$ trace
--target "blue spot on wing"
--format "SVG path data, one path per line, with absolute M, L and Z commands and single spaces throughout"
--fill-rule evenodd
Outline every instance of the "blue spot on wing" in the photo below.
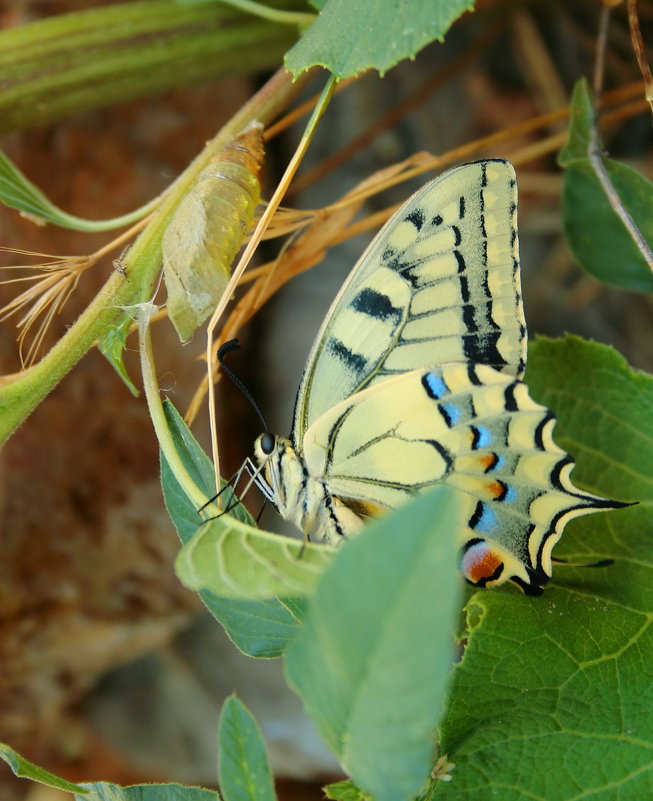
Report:
M 423 377 L 422 382 L 427 392 L 430 397 L 437 400 L 449 393 L 449 389 L 445 382 L 440 374 L 433 372 L 428 372 Z
M 508 486 L 503 501 L 509 503 L 515 503 L 518 499 L 518 494 L 514 487 Z
M 491 432 L 487 427 L 478 425 L 475 428 L 477 433 L 477 437 L 475 440 L 475 448 L 486 448 L 490 446 L 492 442 L 492 436 Z
M 473 526 L 474 530 L 484 534 L 489 534 L 496 529 L 498 522 L 494 513 L 488 505 L 483 503 L 480 512 Z
M 460 409 L 456 406 L 452 404 L 441 404 L 440 407 L 441 412 L 443 412 L 450 421 L 450 425 L 454 425 L 458 423 L 461 418 L 461 414 Z

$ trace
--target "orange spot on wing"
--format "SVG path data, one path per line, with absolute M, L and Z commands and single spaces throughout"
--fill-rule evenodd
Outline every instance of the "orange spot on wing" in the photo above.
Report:
M 491 551 L 485 550 L 483 555 L 466 565 L 466 572 L 468 577 L 472 582 L 476 583 L 484 579 L 487 579 L 494 575 L 498 568 L 502 565 L 502 561 L 500 557 Z
M 484 471 L 485 472 L 489 470 L 495 466 L 498 460 L 498 456 L 493 453 L 489 453 L 483 455 L 479 457 L 479 462 Z
M 504 485 L 498 481 L 495 481 L 488 483 L 487 488 L 490 494 L 495 498 L 500 498 L 504 494 L 506 489 Z

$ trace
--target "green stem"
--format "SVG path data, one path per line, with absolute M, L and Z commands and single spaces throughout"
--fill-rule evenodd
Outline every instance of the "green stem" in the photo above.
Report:
M 231 6 L 245 12 L 250 13 L 261 18 L 284 24 L 299 25 L 307 25 L 315 21 L 316 15 L 314 14 L 280 10 L 264 5 L 253 0 L 217 0 L 223 4 Z
M 0 150 L 0 201 L 8 206 L 60 226 L 86 232 L 94 232 L 110 230 L 130 225 L 142 219 L 154 210 L 160 202 L 160 196 L 156 197 L 141 207 L 121 216 L 106 220 L 93 221 L 69 214 L 55 206 L 40 189 L 29 180 L 4 153 Z
M 161 197 L 157 196 L 142 206 L 126 214 L 114 218 L 99 220 L 94 220 L 82 218 L 67 213 L 48 201 L 46 208 L 50 214 L 45 218 L 60 227 L 68 228 L 86 233 L 104 232 L 131 225 L 142 219 L 155 210 L 161 201 Z M 44 217 L 42 210 L 36 209 L 30 212 L 37 216 Z
M 113 273 L 96 297 L 78 319 L 42 360 L 11 382 L 0 387 L 0 444 L 4 442 L 94 343 L 122 318 L 124 308 L 143 302 L 151 296 L 161 263 L 161 239 L 172 213 L 211 157 L 222 149 L 253 120 L 268 123 L 305 85 L 307 78 L 303 75 L 293 83 L 290 74 L 281 69 L 268 82 L 225 126 L 190 165 L 162 200 L 156 213 L 125 256 L 126 276 L 118 272 Z
M 153 303 L 142 303 L 137 308 L 136 318 L 138 324 L 140 357 L 144 391 L 151 419 L 160 448 L 177 481 L 188 498 L 198 509 L 206 505 L 209 499 L 193 480 L 179 454 L 174 442 L 164 411 L 154 367 L 150 330 L 150 320 L 156 309 Z

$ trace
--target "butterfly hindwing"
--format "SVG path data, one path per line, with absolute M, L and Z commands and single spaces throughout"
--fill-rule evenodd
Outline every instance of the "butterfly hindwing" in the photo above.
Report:
M 492 160 L 459 166 L 422 188 L 382 229 L 350 274 L 328 313 L 311 352 L 297 397 L 292 440 L 299 446 L 305 431 L 322 413 L 350 395 L 400 373 L 438 363 L 468 361 L 489 365 L 513 376 L 521 376 L 525 363 L 525 325 L 521 301 L 516 220 L 516 184 L 514 170 L 506 161 Z
M 307 431 L 303 443 L 304 460 L 310 474 L 325 476 L 331 493 L 347 505 L 372 515 L 400 506 L 412 496 L 442 482 L 456 489 L 464 522 L 458 533 L 461 546 L 477 545 L 468 559 L 468 572 L 480 571 L 478 542 L 484 543 L 483 559 L 488 551 L 517 579 L 527 585 L 544 582 L 551 573 L 551 550 L 569 518 L 602 507 L 602 499 L 575 489 L 569 477 L 573 462 L 550 438 L 555 416 L 530 398 L 526 384 L 487 366 L 467 363 L 452 363 L 408 372 L 353 395 L 322 415 Z

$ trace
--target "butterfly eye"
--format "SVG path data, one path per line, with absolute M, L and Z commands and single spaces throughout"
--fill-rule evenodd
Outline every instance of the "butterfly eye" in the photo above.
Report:
M 461 566 L 464 574 L 468 581 L 479 586 L 484 586 L 489 582 L 493 582 L 499 579 L 504 569 L 504 564 L 502 559 L 484 539 L 476 539 L 468 543 L 463 556 Z
M 275 436 L 267 432 L 260 436 L 259 443 L 262 452 L 266 455 L 270 455 L 273 451 L 275 446 Z

